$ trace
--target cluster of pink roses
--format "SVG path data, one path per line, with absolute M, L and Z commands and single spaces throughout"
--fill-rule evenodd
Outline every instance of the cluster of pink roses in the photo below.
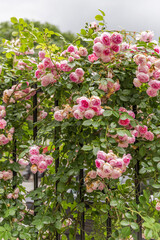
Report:
M 136 40 L 139 40 L 145 42 L 151 42 L 153 40 L 154 34 L 152 31 L 144 31 L 142 32 L 136 36 Z
M 113 152 L 112 150 L 109 150 L 108 154 L 103 151 L 98 151 L 97 154 L 97 158 L 95 161 L 95 162 L 97 169 L 98 170 L 94 171 L 93 170 L 89 172 L 88 173 L 85 179 L 86 188 L 87 192 L 91 192 L 94 190 L 100 190 L 102 191 L 104 189 L 105 185 L 103 181 L 98 179 L 96 181 L 97 176 L 98 176 L 103 179 L 108 178 L 106 179 L 112 178 L 110 179 L 115 179 L 119 178 L 122 174 L 122 173 L 126 171 L 126 167 L 129 165 L 130 161 L 132 158 L 130 154 L 125 155 L 124 154 L 122 158 L 117 157 Z
M 0 179 L 3 179 L 5 181 L 9 180 L 13 178 L 13 172 L 10 170 L 6 171 L 0 171 Z
M 75 71 L 75 72 L 70 73 L 69 77 L 71 81 L 76 83 L 80 83 L 84 81 L 84 77 L 82 76 L 84 76 L 84 72 L 82 68 L 77 68 Z
M 109 150 L 108 154 L 103 151 L 98 151 L 97 154 L 97 158 L 95 161 L 97 169 L 97 175 L 101 177 L 102 178 L 110 178 L 115 179 L 119 178 L 122 174 L 122 173 L 126 171 L 126 166 L 128 166 L 132 158 L 130 154 L 125 155 L 124 154 L 122 158 L 117 157 L 113 152 L 112 150 Z
M 63 119 L 73 116 L 74 117 L 77 119 L 82 119 L 85 117 L 86 119 L 90 119 L 94 117 L 95 115 L 97 116 L 102 115 L 104 111 L 101 106 L 101 100 L 100 98 L 96 96 L 92 96 L 89 100 L 87 97 L 81 97 L 76 100 L 78 104 L 79 105 L 74 105 L 72 108 L 68 105 L 67 104 L 64 110 L 60 110 L 54 109 L 56 110 L 54 114 L 54 116 L 55 120 L 59 121 L 63 121 Z M 72 114 L 69 114 L 70 113 Z
M 8 89 L 4 90 L 3 95 L 3 102 L 6 103 L 15 103 L 16 101 L 21 99 L 22 100 L 27 100 L 29 99 L 36 94 L 36 92 L 34 88 L 29 87 L 29 82 L 26 82 L 26 83 L 28 87 L 24 89 L 21 90 L 22 83 L 21 85 L 21 83 L 16 85 L 13 85 L 11 89 Z
M 136 72 L 136 77 L 133 82 L 133 83 L 135 87 L 139 87 L 143 84 L 141 83 L 148 83 L 149 87 L 146 92 L 147 92 L 148 96 L 153 97 L 157 96 L 158 94 L 158 90 L 160 90 L 160 60 L 150 56 L 147 57 L 143 54 L 136 54 L 134 58 L 135 63 L 138 65 L 138 68 Z
M 86 57 L 88 54 L 88 52 L 86 48 L 84 47 L 80 47 L 78 50 L 77 46 L 73 46 L 72 44 L 68 46 L 68 48 L 61 53 L 61 56 L 68 57 L 68 62 L 72 62 L 76 59 L 80 59 L 80 57 Z
M 10 199 L 17 199 L 19 195 L 19 188 L 16 188 L 13 193 L 11 193 L 7 194 L 7 198 Z
M 123 39 L 122 35 L 119 33 L 115 32 L 112 34 L 111 34 L 107 32 L 103 32 L 100 37 L 96 37 L 94 40 L 93 50 L 95 55 L 99 58 L 104 62 L 110 62 L 113 55 L 114 54 L 119 52 L 120 50 L 120 45 L 118 44 L 121 44 Z
M 39 153 L 39 147 L 37 146 L 32 146 L 29 151 L 30 157 L 29 159 L 31 164 L 32 164 L 31 169 L 31 171 L 35 174 L 38 170 L 41 174 L 42 173 L 47 169 L 48 165 L 51 165 L 53 161 L 53 159 L 50 155 L 42 154 Z
M 6 111 L 4 106 L 0 105 L 0 129 L 5 129 L 6 134 L 7 132 L 7 138 L 4 134 L 0 134 L 0 145 L 6 145 L 10 140 L 11 142 L 12 138 L 14 132 L 14 128 L 9 129 L 11 130 L 6 130 L 5 128 L 7 124 L 7 122 L 3 119 L 6 115 Z

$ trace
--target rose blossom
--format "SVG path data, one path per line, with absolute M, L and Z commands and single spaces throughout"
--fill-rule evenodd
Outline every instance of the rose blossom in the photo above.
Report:
M 100 151 L 100 149 L 97 153 L 97 158 L 105 161 L 107 160 L 107 155 L 104 151 Z
M 102 191 L 105 187 L 105 184 L 101 182 L 100 181 L 98 188 L 98 190 Z
M 157 211 L 160 211 L 160 202 L 157 202 L 156 207 L 155 207 Z
M 111 174 L 113 170 L 112 166 L 108 163 L 107 162 L 103 165 L 103 169 L 104 173 L 107 173 L 105 174 L 110 175 Z
M 86 110 L 84 114 L 85 118 L 90 119 L 94 117 L 95 115 L 95 111 L 91 109 L 87 109 L 89 110 Z
M 7 124 L 7 123 L 4 119 L 0 119 L 0 129 L 4 129 Z
M 77 68 L 75 71 L 75 73 L 78 75 L 76 76 L 83 77 L 84 73 L 83 69 L 81 68 Z
M 114 168 L 111 174 L 111 178 L 114 179 L 115 179 L 119 178 L 122 174 L 122 170 L 118 168 Z
M 151 87 L 149 87 L 146 92 L 150 97 L 154 97 L 158 95 L 158 94 L 157 90 Z
M 77 102 L 80 106 L 81 107 L 85 109 L 88 109 L 90 104 L 90 100 L 86 97 L 81 97 L 77 99 Z
M 32 165 L 31 167 L 31 171 L 34 175 L 36 173 L 38 169 L 36 165 Z
M 44 169 L 47 169 L 47 162 L 43 161 L 40 161 L 38 164 L 38 168 L 46 170 Z
M 72 45 L 70 45 L 67 49 L 68 52 L 75 52 L 75 47 Z
M 37 146 L 33 146 L 29 148 L 31 149 L 29 151 L 30 155 L 38 155 L 39 153 L 39 147 Z
M 122 35 L 116 32 L 115 32 L 111 35 L 111 39 L 112 43 L 117 44 L 123 43 L 122 42 L 123 38 Z
M 45 52 L 43 51 L 39 51 L 38 56 L 39 54 L 39 59 L 42 60 L 45 58 Z
M 96 159 L 95 162 L 97 168 L 102 168 L 105 162 L 101 159 Z
M 118 53 L 120 50 L 120 46 L 116 44 L 112 44 L 111 47 L 112 50 L 116 53 Z
M 82 112 L 78 109 L 73 112 L 73 116 L 77 119 L 83 119 L 84 116 Z
M 87 56 L 88 54 L 88 52 L 86 48 L 82 47 L 80 47 L 79 50 L 79 55 L 82 56 Z
M 118 121 L 119 125 L 126 126 L 131 122 L 129 121 L 131 120 L 127 119 L 124 120 L 121 119 Z
M 93 49 L 97 57 L 101 57 L 100 56 L 105 48 L 104 45 L 99 42 L 98 42 L 93 45 Z
M 36 164 L 37 165 L 39 161 L 39 156 L 37 155 L 31 155 L 30 157 L 30 161 L 32 164 Z
M 144 135 L 144 138 L 150 141 L 153 141 L 154 137 L 154 135 L 151 131 L 147 131 Z
M 79 82 L 79 77 L 75 72 L 71 72 L 73 73 L 70 73 L 69 77 L 71 81 L 76 83 Z
M 105 172 L 101 169 L 97 169 L 97 175 L 101 177 L 102 178 L 107 178 L 109 176 L 105 174 L 107 173 L 103 173 Z
M 156 80 L 152 80 L 147 84 L 154 89 L 159 90 L 160 88 L 160 81 Z
M 98 58 L 95 53 L 88 55 L 88 60 L 91 62 L 97 61 L 98 59 Z
M 144 126 L 138 126 L 138 129 L 139 133 L 143 135 L 144 134 L 147 132 L 148 128 L 145 124 Z
M 87 172 L 89 173 L 87 174 L 91 179 L 95 179 L 97 175 L 97 172 L 93 170 L 89 171 L 91 172 Z
M 63 114 L 62 116 L 63 111 L 61 110 L 57 110 L 59 111 L 55 111 L 54 116 L 55 120 L 58 121 L 63 121 Z
M 139 72 L 137 75 L 138 80 L 142 83 L 145 83 L 149 81 L 149 75 L 142 72 Z
M 47 165 L 51 165 L 53 162 L 53 157 L 49 155 L 47 155 L 46 157 L 45 155 L 45 160 L 47 164 Z
M 12 199 L 13 196 L 12 193 L 10 193 L 7 195 L 7 199 Z
M 142 84 L 139 80 L 138 78 L 134 78 L 133 83 L 135 87 L 140 87 Z

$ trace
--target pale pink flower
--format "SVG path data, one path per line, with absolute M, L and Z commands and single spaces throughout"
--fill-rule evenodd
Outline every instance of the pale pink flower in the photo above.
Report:
M 56 121 L 63 121 L 63 113 L 62 115 L 63 111 L 61 110 L 59 110 L 54 113 L 54 117 Z
M 77 68 L 75 71 L 75 73 L 78 75 L 76 76 L 83 77 L 84 73 L 83 69 L 81 68 Z
M 36 165 L 32 165 L 31 167 L 31 171 L 34 175 L 36 173 L 38 169 Z
M 29 160 L 31 160 L 29 161 L 33 164 L 36 164 L 37 165 L 39 161 L 39 156 L 37 155 L 31 155 Z
M 103 170 L 98 168 L 97 171 L 97 175 L 101 177 L 102 178 L 107 178 L 108 176 L 107 174 L 106 176 L 106 172 L 105 174 Z
M 115 32 L 111 35 L 111 39 L 112 43 L 117 44 L 121 44 L 123 40 L 123 39 L 122 35 L 116 32 Z
M 139 72 L 137 75 L 138 80 L 142 83 L 145 83 L 149 81 L 149 75 L 142 72 Z
M 101 40 L 101 38 L 100 37 L 96 37 L 94 40 L 94 44 L 98 42 L 102 43 Z
M 118 168 L 114 168 L 111 174 L 111 178 L 114 179 L 115 179 L 119 178 L 122 174 L 122 170 Z
M 46 170 L 44 169 L 47 169 L 47 162 L 45 161 L 40 161 L 38 164 L 38 168 Z
M 12 199 L 13 196 L 12 193 L 10 193 L 7 195 L 7 199 Z
M 160 88 L 160 81 L 156 80 L 152 80 L 147 84 L 154 89 L 159 90 Z
M 151 141 L 153 141 L 154 137 L 154 135 L 151 131 L 147 131 L 144 135 L 143 137 L 148 140 Z
M 101 182 L 100 181 L 98 188 L 98 190 L 102 191 L 105 187 L 105 184 Z
M 65 60 L 64 60 L 60 62 L 60 69 L 65 72 L 68 72 L 72 70 L 73 69 L 69 66 L 67 61 Z
M 88 54 L 88 52 L 86 48 L 82 47 L 80 47 L 79 50 L 79 52 L 78 52 L 80 56 L 87 56 Z
M 95 179 L 97 175 L 97 172 L 93 170 L 89 171 L 91 172 L 87 172 L 89 173 L 87 174 L 91 179 Z
M 111 41 L 111 37 L 109 33 L 105 32 L 103 33 L 102 34 L 100 38 L 101 41 L 104 45 L 109 46 Z
M 111 47 L 112 50 L 116 53 L 118 53 L 120 50 L 120 46 L 116 44 L 112 44 Z
M 93 45 L 93 49 L 97 57 L 101 57 L 100 56 L 105 48 L 105 47 L 102 43 L 98 42 Z
M 90 105 L 92 106 L 96 106 L 97 107 L 101 105 L 101 99 L 97 96 L 92 96 L 90 100 Z
M 47 68 L 51 68 L 52 67 L 52 63 L 51 59 L 47 57 L 48 58 L 44 58 L 42 62 L 44 66 L 45 70 Z
M 148 96 L 153 97 L 157 96 L 158 95 L 158 91 L 155 89 L 151 87 L 149 87 L 146 92 L 148 95 Z
M 148 128 L 145 124 L 144 126 L 138 126 L 138 130 L 141 135 L 145 134 L 147 132 Z
M 97 168 L 102 168 L 105 162 L 101 159 L 96 159 L 95 162 Z
M 39 54 L 39 59 L 42 60 L 45 58 L 45 52 L 43 51 L 39 51 L 38 56 Z
M 79 81 L 79 77 L 75 72 L 71 72 L 73 73 L 70 73 L 69 77 L 72 82 L 78 83 Z
M 104 173 L 107 173 L 105 174 L 110 175 L 111 174 L 113 170 L 112 166 L 108 163 L 107 162 L 103 165 L 103 169 Z
M 160 202 L 157 202 L 156 207 L 155 207 L 157 211 L 160 211 Z
M 19 192 L 19 188 L 16 188 L 14 191 L 15 194 L 18 194 Z
M 118 91 L 120 89 L 120 85 L 118 81 L 114 83 L 114 87 L 115 91 Z
M 70 56 L 69 56 L 68 60 L 69 62 L 73 62 L 74 61 L 74 57 Z
M 31 149 L 29 151 L 30 155 L 38 155 L 39 153 L 39 147 L 37 146 L 33 146 L 29 148 Z
M 96 190 L 97 189 L 99 185 L 98 181 L 94 181 L 94 183 L 93 181 L 91 185 L 93 190 Z
M 107 155 L 104 151 L 100 151 L 100 149 L 97 153 L 97 158 L 105 161 L 107 160 Z
M 83 119 L 84 116 L 82 112 L 78 109 L 73 112 L 73 116 L 77 119 Z
M 160 59 L 159 59 L 155 61 L 154 64 L 157 68 L 160 68 Z
M 98 59 L 98 58 L 95 53 L 88 55 L 88 60 L 91 62 L 97 61 Z
M 153 74 L 153 76 L 155 79 L 159 79 L 160 77 L 160 69 L 156 70 L 155 70 Z
M 128 155 L 123 155 L 123 161 L 126 166 L 128 166 L 130 162 L 130 161 L 132 158 L 130 154 L 126 154 Z
M 28 161 L 23 159 L 22 157 L 21 159 L 19 159 L 18 163 L 23 166 L 26 166 L 30 163 Z
M 91 109 L 89 109 L 85 111 L 84 116 L 85 118 L 90 119 L 94 117 L 95 115 L 95 111 Z
M 101 57 L 102 61 L 106 63 L 110 62 L 111 61 L 111 57 L 110 56 L 106 56 L 102 54 Z
M 135 87 L 140 87 L 142 84 L 138 78 L 134 78 L 133 83 Z
M 51 165 L 53 162 L 53 157 L 49 155 L 47 155 L 45 156 L 45 160 L 47 164 L 47 165 Z
M 138 72 L 142 72 L 147 74 L 149 69 L 149 67 L 148 66 L 143 64 L 144 65 L 140 64 L 138 66 Z
M 105 92 L 107 92 L 108 89 L 107 85 L 104 85 L 100 84 L 98 88 L 99 89 Z

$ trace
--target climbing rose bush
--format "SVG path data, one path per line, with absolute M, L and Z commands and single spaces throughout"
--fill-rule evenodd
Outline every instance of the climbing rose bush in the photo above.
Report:
M 41 32 L 31 24 L 27 24 L 23 19 L 10 18 L 14 28 L 13 40 L 4 40 L 0 66 L 1 83 L 0 128 L 0 154 L 1 158 L 0 165 L 0 239 L 22 239 L 55 239 L 59 233 L 61 239 L 66 239 L 66 234 L 71 239 L 76 239 L 78 234 L 84 233 L 86 239 L 137 239 L 137 233 L 142 231 L 144 239 L 158 239 L 160 235 L 159 212 L 160 192 L 160 179 L 159 175 L 160 167 L 160 128 L 159 124 L 160 114 L 159 96 L 160 84 L 160 47 L 158 42 L 154 40 L 154 34 L 150 31 L 135 33 L 124 31 L 112 31 L 107 29 L 104 19 L 105 13 L 100 10 L 101 14 L 95 17 L 97 21 L 86 25 L 77 36 L 73 43 L 67 43 L 63 36 L 47 29 Z M 43 177 L 35 190 L 28 193 L 23 184 L 22 170 L 29 166 L 33 175 L 43 172 Z M 85 214 L 85 221 L 92 221 L 90 232 L 83 228 L 82 219 Z M 61 45 L 56 46 L 52 40 L 51 35 L 62 40 Z M 112 223 L 112 232 L 106 229 L 107 218 Z M 27 202 L 28 198 L 35 202 L 33 211 Z

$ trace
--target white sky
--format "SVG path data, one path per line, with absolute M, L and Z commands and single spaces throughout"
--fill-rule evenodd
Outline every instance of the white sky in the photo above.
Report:
M 127 30 L 141 31 L 146 30 L 153 30 L 155 34 L 157 40 L 160 35 L 160 0 L 0 0 L 0 22 L 5 21 L 9 21 L 10 17 L 25 18 L 32 20 L 37 20 L 43 22 L 48 22 L 55 25 L 59 27 L 61 31 L 67 31 L 69 30 L 75 33 L 79 32 L 81 28 L 83 28 L 86 22 L 90 22 L 94 21 L 94 16 L 99 14 L 98 8 L 102 10 L 107 14 L 105 18 L 109 29 L 120 29 L 120 27 Z

